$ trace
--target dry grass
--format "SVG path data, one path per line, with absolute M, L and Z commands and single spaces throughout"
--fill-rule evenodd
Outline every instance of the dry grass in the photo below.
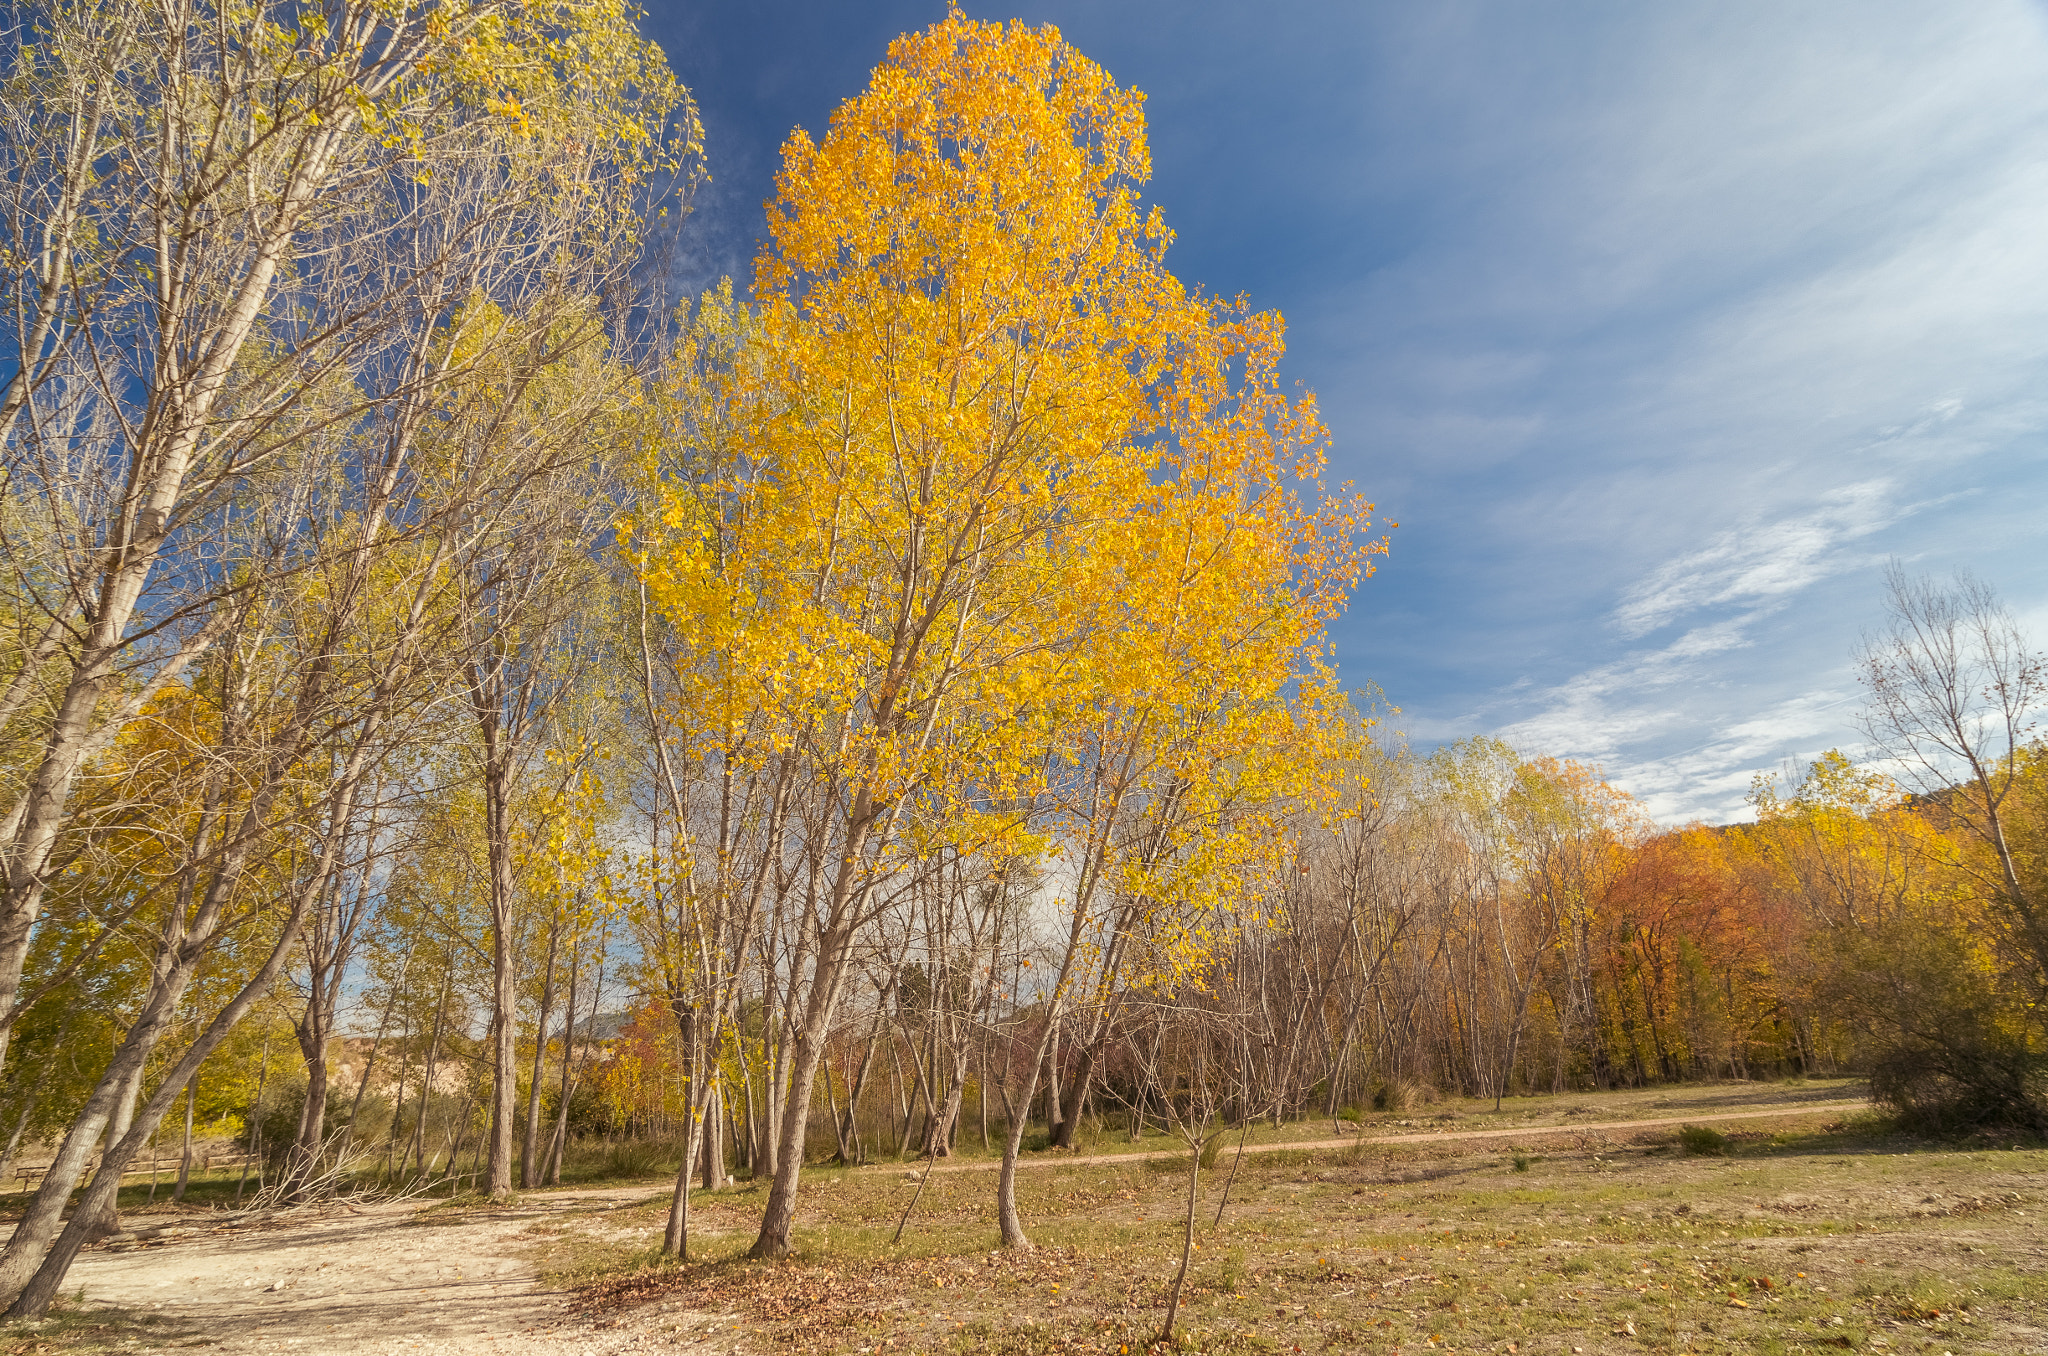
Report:
M 1245 1157 L 1221 1228 L 1210 1228 L 1231 1156 L 1204 1178 L 1202 1225 L 1180 1347 L 1200 1351 L 1798 1352 L 2048 1352 L 2048 1244 L 2040 1233 L 2048 1150 L 1935 1145 L 1895 1138 L 1876 1119 L 1791 1114 L 1784 1121 L 1721 1123 L 1721 1154 L 1685 1153 L 1678 1128 L 1580 1134 L 1546 1118 L 1523 1139 L 1281 1152 Z M 902 1168 L 807 1175 L 795 1259 L 775 1266 L 743 1262 L 763 1193 L 750 1186 L 698 1199 L 696 1262 L 683 1268 L 656 1258 L 661 1202 L 576 1219 L 535 1241 L 555 1278 L 582 1287 L 582 1309 L 598 1319 L 626 1313 L 701 1350 L 742 1346 L 811 1352 L 1122 1353 L 1145 1351 L 1156 1332 L 1176 1250 L 1184 1161 L 1040 1165 L 1020 1177 L 1020 1203 L 1039 1249 L 1023 1256 L 995 1251 L 989 1172 L 935 1174 L 902 1246 L 887 1241 L 916 1184 Z M 1623 1109 L 1588 1095 L 1584 1120 L 1619 1119 Z
M 125 1352 L 157 1352 L 208 1344 L 175 1322 L 159 1316 L 100 1306 L 89 1307 L 58 1301 L 43 1321 L 0 1323 L 0 1353 L 10 1356 L 87 1356 L 94 1353 Z

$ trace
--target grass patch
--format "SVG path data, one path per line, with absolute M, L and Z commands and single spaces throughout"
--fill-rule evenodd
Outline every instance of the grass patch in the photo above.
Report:
M 210 1339 L 197 1337 L 191 1329 L 164 1317 L 117 1308 L 90 1306 L 59 1299 L 42 1321 L 0 1323 L 0 1351 L 9 1356 L 64 1356 L 104 1352 L 167 1351 L 189 1346 L 213 1345 Z

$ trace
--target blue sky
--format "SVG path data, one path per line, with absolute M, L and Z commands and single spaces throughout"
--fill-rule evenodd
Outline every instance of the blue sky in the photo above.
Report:
M 2026 3 L 1496 3 L 1232 5 L 1140 0 L 967 7 L 973 16 L 1056 23 L 1077 47 L 1148 97 L 1158 202 L 1179 237 L 1171 259 L 1182 278 L 1287 315 L 1292 376 L 1317 392 L 1336 440 L 1334 466 L 1400 523 L 1392 552 L 1335 633 L 1343 676 L 1382 687 L 1413 743 L 1500 732 L 1527 751 L 1595 760 L 1664 822 L 1740 818 L 1751 774 L 1857 741 L 1853 647 L 1879 619 L 1879 568 L 1891 555 L 1934 572 L 1967 566 L 1997 586 L 2040 642 L 2048 633 L 2048 10 Z M 713 6 L 649 0 L 649 26 L 703 106 L 713 183 L 700 197 L 686 249 L 693 276 L 746 275 L 781 139 L 793 124 L 821 132 L 833 106 L 859 90 L 893 35 L 939 18 L 943 5 L 809 0 Z

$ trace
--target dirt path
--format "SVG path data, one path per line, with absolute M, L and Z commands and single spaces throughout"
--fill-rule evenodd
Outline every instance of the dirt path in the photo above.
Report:
M 1860 1099 L 1819 1102 L 1788 1102 L 1769 1109 L 1732 1112 L 1712 1112 L 1659 1118 L 1517 1126 L 1471 1130 L 1443 1130 L 1401 1135 L 1361 1136 L 1246 1144 L 1244 1152 L 1248 1154 L 1358 1147 L 1362 1145 L 1424 1143 L 1494 1139 L 1530 1140 L 1552 1135 L 1658 1128 L 1839 1111 L 1868 1109 L 1869 1102 Z M 1186 1149 L 1082 1156 L 1042 1155 L 1019 1159 L 1019 1167 L 1101 1165 L 1185 1157 Z M 999 1160 L 939 1164 L 931 1169 L 935 1174 L 997 1169 Z M 904 1172 L 902 1164 L 872 1165 L 859 1172 Z
M 541 1288 L 531 1258 L 534 1227 L 574 1213 L 601 1230 L 600 1211 L 649 1199 L 650 1187 L 529 1195 L 508 1209 L 447 1211 L 414 1201 L 333 1210 L 151 1237 L 149 1216 L 130 1216 L 129 1223 L 145 1245 L 126 1252 L 89 1251 L 75 1263 L 66 1288 L 92 1305 L 114 1305 L 167 1320 L 160 1349 L 205 1345 L 219 1352 L 405 1353 L 409 1356 L 487 1352 L 513 1356 L 601 1356 L 648 1349 L 649 1335 L 629 1325 L 600 1329 L 568 1315 L 564 1293 Z M 175 1223 L 203 1225 L 204 1217 L 185 1215 Z

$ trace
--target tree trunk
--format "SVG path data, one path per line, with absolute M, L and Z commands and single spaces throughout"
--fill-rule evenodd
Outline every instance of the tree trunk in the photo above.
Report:
M 261 1140 L 260 1121 L 263 1098 L 267 1077 L 270 1036 L 266 1030 L 259 1068 L 259 1077 L 248 1120 L 251 1129 L 249 1149 L 243 1155 L 242 1169 L 236 1191 L 236 1205 L 238 1209 L 247 1183 L 251 1161 L 258 1158 Z
M 15 1127 L 9 1139 L 4 1152 L 0 1152 L 0 1185 L 4 1185 L 7 1170 L 12 1166 L 21 1141 L 31 1120 L 38 1101 L 41 1089 L 39 1083 L 29 1089 Z
M 855 1162 L 866 1160 L 861 1142 L 857 1120 L 857 1107 L 873 1067 L 875 1047 L 883 1029 L 884 1015 L 879 1006 L 862 1057 L 849 1083 L 844 1111 L 844 1141 L 851 1146 Z M 888 991 L 884 990 L 882 1002 L 886 1004 Z
M 572 1054 L 574 1046 L 574 1028 L 577 1011 L 580 950 L 572 947 L 570 980 L 564 1034 L 560 1081 L 558 1085 L 558 1106 L 550 1156 L 548 1178 L 551 1185 L 559 1186 L 562 1161 L 566 1151 L 566 1138 L 571 1099 L 574 1091 L 572 1083 Z
M 453 959 L 451 955 L 444 977 L 443 993 L 438 1001 L 434 1024 L 425 1058 L 414 1131 L 406 1152 L 400 1156 L 398 1176 L 403 1177 L 408 1156 L 414 1161 L 415 1171 L 424 1177 L 427 1169 L 425 1157 L 427 1124 L 437 1064 L 438 1050 L 444 1027 L 447 1006 L 452 993 Z
M 295 1030 L 307 1072 L 308 1082 L 295 1139 L 285 1167 L 285 1177 L 296 1199 L 299 1189 L 317 1174 L 318 1165 L 324 1153 L 325 1117 L 330 1085 L 325 1057 L 332 1015 L 322 1010 L 325 1006 L 316 977 L 315 992 Z
M 1194 1234 L 1202 1145 L 1198 1140 L 1190 1148 L 1190 1161 L 1183 1245 L 1178 1270 L 1170 1288 L 1169 1301 L 1160 1340 L 1165 1343 L 1172 1343 L 1174 1327 L 1194 1244 Z
M 945 1091 L 936 1108 L 926 1147 L 930 1157 L 950 1156 L 962 1107 L 969 1066 L 969 1053 L 964 1043 L 950 1049 L 953 1066 Z
M 789 1084 L 791 1051 L 787 1039 L 774 1039 L 764 1031 L 760 1136 L 758 1142 L 763 1163 L 755 1167 L 755 1177 L 761 1176 L 763 1171 L 772 1179 L 779 1172 L 781 1131 Z M 764 995 L 764 1024 L 769 1019 Z
M 1098 1015 L 1091 1037 L 1083 1048 L 1076 1072 L 1066 1114 L 1059 1120 L 1050 1141 L 1055 1148 L 1071 1149 L 1075 1132 L 1092 1087 L 1093 1077 L 1110 1036 L 1110 1025 L 1107 1012 Z
M 1057 1015 L 1048 1014 L 1048 1045 L 1043 1057 L 1045 1072 L 1044 1080 L 1046 1097 L 1045 1118 L 1049 1131 L 1063 1121 L 1060 1080 L 1058 1063 L 1060 1054 L 1058 1033 L 1059 1019 Z
M 850 1111 L 843 1116 L 839 1106 L 833 1078 L 832 1061 L 828 1055 L 823 1064 L 823 1072 L 828 1098 L 828 1110 L 831 1114 L 838 1148 L 838 1160 L 842 1165 L 853 1166 L 854 1160 L 847 1133 L 847 1122 L 850 1118 Z
M 1035 1091 L 1038 1061 L 1034 1060 L 1023 1095 L 1013 1100 L 1007 1088 L 1003 1090 L 1006 1118 L 1004 1149 L 999 1172 L 997 1199 L 1000 1239 L 1004 1247 L 1028 1251 L 1034 1247 L 1023 1228 L 1016 1204 L 1015 1181 L 1022 1140 L 1028 1120 L 1026 1112 Z
M 102 1153 L 100 1170 L 95 1175 L 95 1183 L 106 1173 L 113 1148 L 121 1142 L 132 1124 L 144 1072 L 144 1064 L 138 1063 L 131 1074 L 119 1100 L 106 1140 L 106 1151 Z M 92 1237 L 103 1237 L 121 1232 L 122 1227 L 118 1208 L 118 1189 L 122 1165 L 114 1163 L 113 1190 L 106 1195 L 104 1207 L 92 1224 Z
M 68 1226 L 44 1251 L 62 1206 L 77 1178 L 77 1166 L 54 1187 L 55 1164 L 0 1257 L 0 1294 L 12 1300 L 6 1316 L 18 1319 L 41 1318 L 56 1296 L 71 1263 L 93 1235 L 92 1221 L 112 1207 L 123 1169 L 143 1143 L 153 1137 L 164 1115 L 203 1063 L 273 984 L 296 945 L 308 901 L 300 900 L 263 965 L 214 1018 L 168 1074 L 127 1134 L 111 1147 Z M 58 1157 L 76 1145 L 80 1164 L 112 1104 L 111 1089 L 133 1077 L 138 1086 L 148 1056 L 182 995 L 182 984 L 172 983 L 164 1004 L 148 1004 L 129 1032 L 108 1073 L 89 1098 L 87 1110 L 74 1124 Z
M 535 1158 L 537 1148 L 541 1101 L 541 1089 L 548 1021 L 553 1000 L 553 986 L 559 942 L 559 927 L 550 927 L 549 944 L 535 1038 L 535 1046 L 530 1072 L 529 1087 L 520 1162 L 520 1185 L 524 1190 L 538 1186 Z
M 493 721 L 486 732 L 488 765 L 484 780 L 488 823 L 492 924 L 493 1010 L 491 1027 L 492 1049 L 492 1080 L 486 1193 L 496 1199 L 511 1195 L 513 1128 L 516 1111 L 516 982 L 513 925 L 514 882 L 510 834 L 510 788 L 502 739 Z
M 1039 1071 L 1050 1063 L 1051 1049 L 1057 1027 L 1057 1013 L 1051 1013 L 1041 1034 L 1039 1047 L 1030 1063 L 1021 1095 L 1013 1102 L 1007 1087 L 1002 1090 L 1008 1119 L 1003 1157 L 997 1186 L 997 1204 L 1001 1242 L 1006 1247 L 1029 1251 L 1033 1246 L 1023 1228 L 1016 1204 L 1015 1185 L 1017 1164 L 1021 1153 L 1021 1144 L 1028 1122 L 1028 1109 L 1035 1094 Z
M 188 1083 L 186 1091 L 186 1103 L 179 1170 L 176 1185 L 171 1199 L 174 1204 L 182 1201 L 188 1187 L 192 1156 L 194 1120 L 197 1081 L 196 1077 Z
M 722 1082 L 714 1082 L 705 1132 L 705 1144 L 703 1152 L 703 1186 L 705 1190 L 717 1190 L 727 1185 L 729 1181 L 725 1155 L 727 1114 Z
M 809 1111 L 830 1026 L 851 951 L 851 928 L 842 927 L 821 933 L 804 1023 L 797 1033 L 791 1055 L 792 1072 L 775 1147 L 777 1160 L 759 1234 L 749 1256 L 758 1259 L 779 1259 L 789 1253 L 799 1179 L 804 1164 Z
M 696 1008 L 672 997 L 671 1002 L 680 1025 L 686 1061 L 685 1131 L 683 1151 L 675 1180 L 663 1251 L 687 1262 L 691 1184 L 695 1171 L 704 1114 L 708 1109 L 708 1082 L 704 1075 L 702 1042 L 699 1038 Z

